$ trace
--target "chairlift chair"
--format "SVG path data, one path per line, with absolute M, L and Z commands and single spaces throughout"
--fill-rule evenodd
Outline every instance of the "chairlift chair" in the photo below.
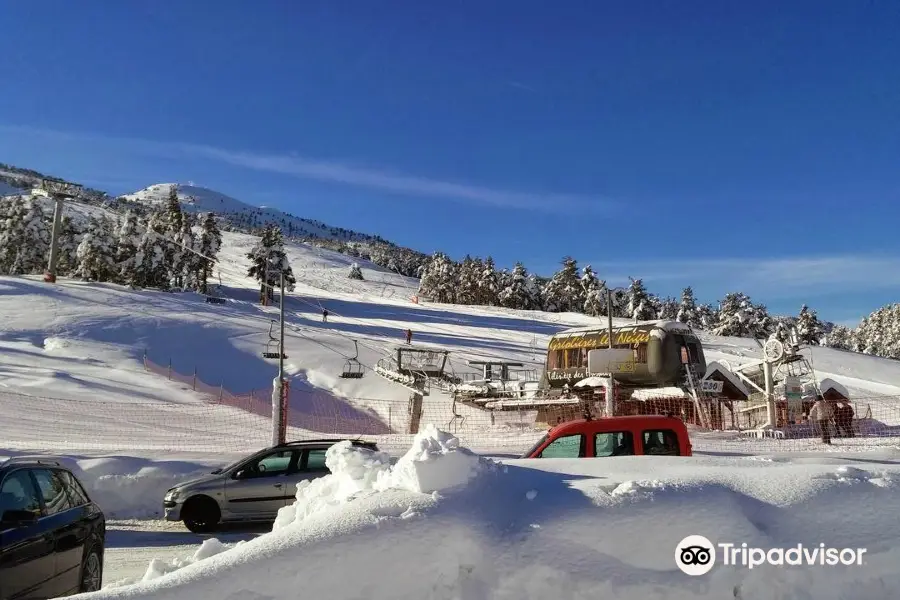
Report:
M 217 304 L 225 304 L 226 302 L 225 298 L 209 295 L 207 295 L 205 299 L 206 303 Z
M 270 323 L 269 340 L 266 344 L 266 349 L 262 354 L 263 357 L 269 359 L 288 358 L 286 354 L 283 353 L 283 351 L 279 352 L 280 348 L 279 340 L 273 334 L 275 322 L 273 319 Z
M 347 360 L 344 365 L 344 369 L 340 376 L 342 378 L 355 379 L 362 378 L 364 374 L 362 365 L 358 360 L 358 344 L 356 340 L 353 340 L 356 352 L 354 357 Z

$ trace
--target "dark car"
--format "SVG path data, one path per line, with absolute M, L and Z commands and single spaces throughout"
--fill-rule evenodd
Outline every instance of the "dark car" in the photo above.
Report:
M 0 463 L 0 600 L 52 598 L 99 590 L 102 583 L 106 522 L 104 515 L 72 472 L 57 461 L 44 458 L 18 457 Z

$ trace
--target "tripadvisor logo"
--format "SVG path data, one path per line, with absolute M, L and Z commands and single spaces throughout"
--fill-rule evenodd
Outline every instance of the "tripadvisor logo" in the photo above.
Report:
M 727 543 L 713 544 L 708 538 L 698 535 L 690 535 L 683 539 L 676 547 L 674 556 L 676 564 L 681 571 L 692 576 L 703 575 L 711 571 L 718 561 L 721 565 L 745 567 L 750 569 L 767 564 L 774 566 L 859 566 L 863 564 L 863 556 L 868 550 L 864 548 L 839 548 L 827 547 L 824 543 L 810 547 L 800 544 L 786 548 L 779 547 L 766 549 L 748 546 L 747 542 L 739 544 Z

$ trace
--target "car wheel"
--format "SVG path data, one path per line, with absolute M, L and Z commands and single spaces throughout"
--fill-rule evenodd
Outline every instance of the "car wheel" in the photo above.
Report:
M 182 512 L 182 518 L 185 525 L 192 533 L 208 533 L 214 531 L 219 523 L 221 517 L 221 513 L 219 507 L 211 498 L 203 497 L 200 497 L 187 500 Z
M 99 591 L 102 585 L 103 565 L 102 555 L 98 549 L 94 546 L 90 546 L 85 554 L 82 565 L 81 576 L 80 593 Z

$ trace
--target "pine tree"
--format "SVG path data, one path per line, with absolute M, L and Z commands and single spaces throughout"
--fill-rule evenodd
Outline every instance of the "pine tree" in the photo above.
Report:
M 844 350 L 851 350 L 855 347 L 854 332 L 846 326 L 839 325 L 835 325 L 826 337 L 826 345 L 829 347 Z
M 512 271 L 509 284 L 498 294 L 500 305 L 507 308 L 529 310 L 534 308 L 533 299 L 529 291 L 529 277 L 527 271 L 522 263 L 517 262 Z
M 818 318 L 816 311 L 810 310 L 806 304 L 802 305 L 798 316 L 797 325 L 797 332 L 800 343 L 811 345 L 818 345 L 823 335 L 823 327 Z
M 453 303 L 456 299 L 457 283 L 456 279 L 457 275 L 455 265 L 446 254 L 437 251 L 422 269 L 418 294 L 424 297 L 429 298 L 438 303 Z
M 21 263 L 20 255 L 24 238 L 24 223 L 28 211 L 24 196 L 15 196 L 0 204 L 1 213 L 0 218 L 0 272 L 7 274 L 21 273 L 20 267 Z
M 584 298 L 577 267 L 577 262 L 572 257 L 565 257 L 562 262 L 563 268 L 553 275 L 542 291 L 545 309 L 550 312 L 569 312 L 580 311 L 584 304 Z
M 498 296 L 500 291 L 494 261 L 489 255 L 484 261 L 481 267 L 478 280 L 478 304 L 486 306 L 499 306 Z
M 714 335 L 723 336 L 746 337 L 752 328 L 751 322 L 754 308 L 748 296 L 742 293 L 728 293 L 720 303 L 717 322 L 712 332 Z
M 24 211 L 18 232 L 21 245 L 10 273 L 15 274 L 22 274 L 42 272 L 46 268 L 49 255 L 51 236 L 51 225 L 40 203 L 31 198 L 24 202 Z
M 195 252 L 197 243 L 192 231 L 189 220 L 185 218 L 182 222 L 182 228 L 179 234 L 175 239 L 178 251 L 175 255 L 175 261 L 172 266 L 172 270 L 175 288 L 183 290 L 198 289 L 197 274 L 200 258 Z
M 482 266 L 480 259 L 474 259 L 467 254 L 457 268 L 457 280 L 458 284 L 455 296 L 457 304 L 468 305 L 474 305 L 479 302 L 480 290 L 480 273 Z
M 117 273 L 115 258 L 115 239 L 113 233 L 113 223 L 105 217 L 91 218 L 86 231 L 83 235 L 76 251 L 77 266 L 75 275 L 87 281 L 103 282 L 110 281 Z
M 253 277 L 260 282 L 260 302 L 270 302 L 274 300 L 274 289 L 280 285 L 280 275 L 284 272 L 285 286 L 286 291 L 293 291 L 296 282 L 285 251 L 282 233 L 279 227 L 273 224 L 267 224 L 260 239 L 247 256 L 251 261 L 251 265 L 248 271 L 248 276 Z
M 582 270 L 582 275 L 580 281 L 584 300 L 582 310 L 586 315 L 593 316 L 606 315 L 606 310 L 605 283 L 599 280 L 590 265 L 586 265 Z
M 172 244 L 164 237 L 167 227 L 163 212 L 154 212 L 149 217 L 144 232 L 138 245 L 138 250 L 135 258 L 132 279 L 128 283 L 131 287 L 144 288 L 156 288 L 166 291 L 170 289 L 171 264 L 167 252 L 167 247 Z
M 82 231 L 69 216 L 63 216 L 61 220 L 60 230 L 58 242 L 58 249 L 59 253 L 57 265 L 57 273 L 62 276 L 70 276 L 74 274 L 78 266 L 77 253 L 77 249 L 83 237 Z
M 630 278 L 631 282 L 628 292 L 628 308 L 629 318 L 639 321 L 652 320 L 658 316 L 654 313 L 650 298 L 643 284 L 641 279 Z
M 708 302 L 697 306 L 697 327 L 705 331 L 711 331 L 717 325 L 718 319 L 718 313 Z
M 359 263 L 351 263 L 348 278 L 356 280 L 363 280 L 364 278 Z
M 117 279 L 125 284 L 130 284 L 135 281 L 135 273 L 137 266 L 138 247 L 141 243 L 144 228 L 141 224 L 138 216 L 133 210 L 127 211 L 123 220 L 116 232 L 116 259 L 118 271 Z
M 206 258 L 202 259 L 198 262 L 198 279 L 200 292 L 204 294 L 208 293 L 208 279 L 212 273 L 213 263 L 210 259 L 217 260 L 218 254 L 222 245 L 222 236 L 217 224 L 214 213 L 210 212 L 205 215 L 202 224 L 202 228 L 199 243 L 199 252 Z
M 692 328 L 700 327 L 700 321 L 696 302 L 692 288 L 690 286 L 683 289 L 681 299 L 675 319 L 679 322 L 686 324 Z

